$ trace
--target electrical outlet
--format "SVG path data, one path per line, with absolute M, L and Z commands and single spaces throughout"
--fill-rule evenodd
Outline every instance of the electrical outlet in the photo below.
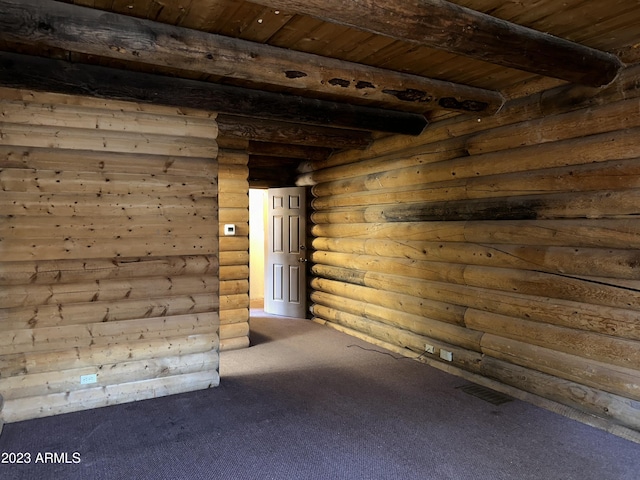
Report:
M 91 374 L 87 375 L 84 375 L 80 376 L 80 384 L 82 385 L 96 383 L 97 381 L 97 374 Z
M 451 362 L 452 360 L 452 352 L 445 350 L 441 349 L 439 355 L 443 360 Z
M 425 344 L 425 352 L 428 353 L 433 354 L 435 353 L 435 349 L 433 345 L 427 344 Z

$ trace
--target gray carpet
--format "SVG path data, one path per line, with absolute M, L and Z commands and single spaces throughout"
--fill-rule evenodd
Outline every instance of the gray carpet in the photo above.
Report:
M 252 317 L 252 348 L 222 353 L 220 388 L 6 425 L 0 440 L 0 452 L 69 453 L 79 452 L 80 464 L 0 465 L 0 479 L 396 479 L 473 480 L 526 479 L 635 480 L 640 478 L 640 445 L 517 400 L 495 405 L 459 389 L 469 382 L 388 352 L 309 321 L 275 317 Z

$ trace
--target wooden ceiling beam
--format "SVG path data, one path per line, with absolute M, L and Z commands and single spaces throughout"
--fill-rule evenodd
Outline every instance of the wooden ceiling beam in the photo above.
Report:
M 181 87 L 183 80 L 139 74 L 134 72 L 122 72 L 125 83 L 112 82 L 113 78 L 108 76 L 99 81 L 94 75 L 90 77 L 95 83 L 82 76 L 66 75 L 60 78 L 56 70 L 43 70 L 40 66 L 60 62 L 4 52 L 0 52 L 0 87 L 23 88 L 59 93 L 94 96 L 111 99 L 136 101 L 203 109 L 219 106 L 214 99 L 210 104 L 206 98 L 187 94 Z M 219 137 L 223 137 L 224 142 L 241 145 L 244 150 L 249 141 L 284 143 L 324 148 L 357 149 L 366 148 L 372 141 L 371 133 L 364 130 L 343 129 L 265 119 L 223 114 L 218 114 Z M 156 82 L 167 82 L 167 90 L 154 88 Z M 39 68 L 29 70 L 23 67 L 35 65 Z M 143 80 L 150 80 L 150 84 L 145 84 Z M 109 85 L 101 85 L 104 80 Z M 219 109 L 211 108 L 214 112 Z
M 508 67 L 595 87 L 606 85 L 613 81 L 623 66 L 622 62 L 614 55 L 500 19 L 442 0 L 420 0 L 408 2 L 404 0 L 368 0 L 356 1 L 330 0 L 251 0 L 255 3 L 293 13 L 305 14 L 327 21 L 406 41 Z
M 13 88 L 23 88 L 75 95 L 88 95 L 111 99 L 196 108 L 273 120 L 411 135 L 419 135 L 428 123 L 422 114 L 386 110 L 378 108 L 359 106 L 217 84 L 90 65 L 74 64 L 69 62 L 4 52 L 0 52 L 0 85 Z
M 49 0 L 0 0 L 0 40 L 42 47 L 50 47 L 115 59 L 245 80 L 258 84 L 268 84 L 314 95 L 382 106 L 392 109 L 422 113 L 435 108 L 439 108 L 483 114 L 492 114 L 498 111 L 505 101 L 502 95 L 498 92 L 402 73 L 213 34 Z
M 298 166 L 301 161 L 300 159 L 273 157 L 263 157 L 250 155 L 248 163 L 249 174 L 248 178 L 250 187 L 265 187 L 294 186 L 299 175 L 298 170 Z
M 364 149 L 372 143 L 373 139 L 369 131 L 349 130 L 309 125 L 303 125 L 292 123 L 243 117 L 225 114 L 218 114 L 217 119 L 219 131 L 219 137 L 234 139 L 243 139 L 256 141 L 341 149 Z
M 310 161 L 319 161 L 327 159 L 331 154 L 333 150 L 331 148 L 311 147 L 307 146 L 269 143 L 250 141 L 248 147 L 247 152 L 251 155 L 263 157 L 270 157 L 293 158 Z

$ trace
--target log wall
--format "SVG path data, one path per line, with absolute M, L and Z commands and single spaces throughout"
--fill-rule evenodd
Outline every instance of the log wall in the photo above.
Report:
M 249 209 L 248 154 L 244 150 L 221 148 L 219 155 L 220 227 L 219 233 L 220 243 L 220 351 L 249 347 Z M 224 224 L 234 224 L 237 233 L 233 236 L 224 236 Z
M 312 310 L 315 320 L 426 361 L 454 373 L 491 380 L 574 409 L 611 427 L 640 432 L 640 177 L 640 68 L 628 68 L 616 83 L 604 90 L 567 86 L 509 102 L 501 113 L 491 118 L 456 117 L 434 123 L 417 139 L 394 137 L 379 140 L 365 152 L 346 151 L 316 164 L 306 180 L 314 182 Z
M 10 422 L 211 387 L 218 384 L 219 264 L 218 254 L 217 127 L 213 113 L 13 90 L 0 90 L 0 377 L 1 419 Z

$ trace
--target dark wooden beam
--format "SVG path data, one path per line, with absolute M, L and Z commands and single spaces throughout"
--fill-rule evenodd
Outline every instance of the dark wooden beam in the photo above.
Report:
M 243 139 L 277 143 L 312 146 L 341 149 L 363 149 L 372 143 L 372 137 L 370 133 L 365 131 L 339 129 L 319 126 L 306 125 L 236 116 L 221 113 L 217 118 L 219 136 L 234 139 Z
M 271 157 L 292 158 L 301 159 L 309 161 L 319 161 L 327 159 L 333 153 L 331 148 L 310 147 L 308 146 L 269 143 L 250 141 L 247 151 L 251 156 Z
M 265 187 L 273 187 L 294 186 L 298 175 L 298 166 L 301 160 L 293 158 L 271 157 L 258 156 L 250 155 L 248 163 L 249 173 L 248 179 L 251 187 L 260 186 Z
M 400 40 L 407 41 L 501 65 L 594 87 L 610 84 L 624 65 L 616 56 L 516 24 L 442 0 L 421 0 L 409 2 L 405 0 L 363 1 L 325 0 L 252 0 L 256 3 L 294 13 L 306 14 L 327 21 L 353 27 Z
M 504 102 L 502 95 L 497 92 L 406 74 L 213 34 L 49 0 L 0 0 L 0 41 L 59 48 L 71 51 L 104 57 L 246 80 L 258 84 L 274 85 L 312 94 L 421 113 L 434 108 L 442 108 L 484 114 L 492 114 L 499 110 Z
M 89 65 L 74 64 L 64 61 L 0 52 L 0 86 L 41 90 L 76 95 L 88 95 L 111 99 L 198 108 L 268 119 L 315 125 L 322 125 L 412 135 L 420 134 L 428 123 L 422 114 L 392 111 L 369 107 L 357 106 L 211 83 Z
M 268 156 L 254 155 L 250 155 L 248 164 L 251 169 L 251 167 L 269 169 L 267 168 L 276 169 L 283 167 L 292 168 L 295 173 L 298 166 L 302 160 L 297 158 Z

